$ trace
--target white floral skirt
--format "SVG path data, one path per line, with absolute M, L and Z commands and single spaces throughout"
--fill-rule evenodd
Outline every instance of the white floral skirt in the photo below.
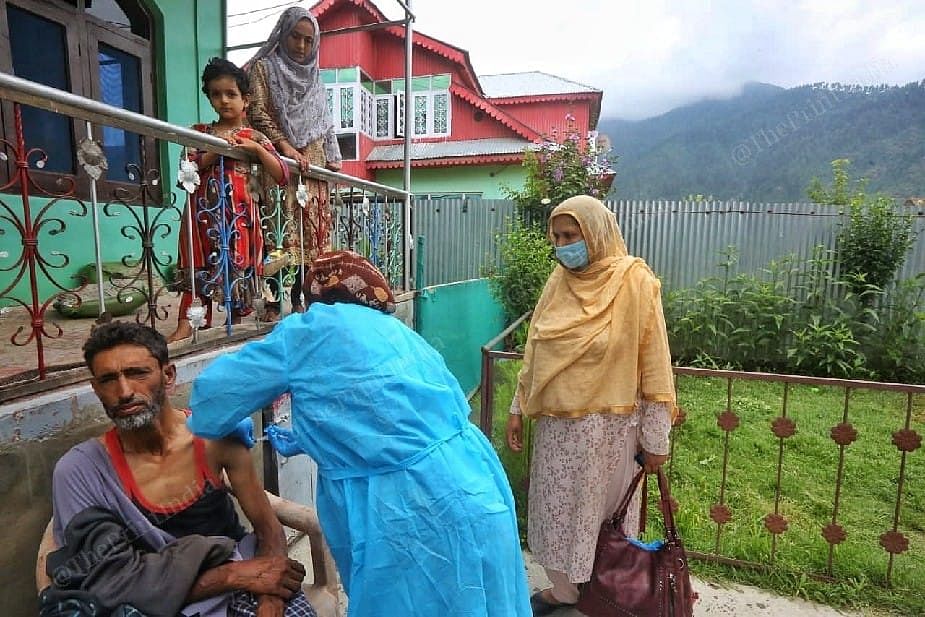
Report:
M 574 419 L 540 416 L 535 423 L 530 478 L 528 514 L 528 543 L 535 559 L 544 567 L 565 573 L 574 584 L 590 580 L 600 523 L 612 514 L 639 468 L 633 459 L 640 441 L 646 450 L 658 454 L 667 453 L 670 421 L 666 405 L 650 404 L 644 410 L 628 415 L 594 414 Z M 623 527 L 628 536 L 638 534 L 640 496 L 638 490 L 629 507 Z

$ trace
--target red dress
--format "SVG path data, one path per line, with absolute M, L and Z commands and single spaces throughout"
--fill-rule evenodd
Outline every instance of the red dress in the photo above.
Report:
M 221 236 L 220 228 L 224 222 L 228 248 L 228 276 L 232 285 L 231 293 L 235 312 L 243 316 L 251 312 L 253 299 L 259 289 L 259 278 L 262 274 L 264 243 L 259 212 L 260 187 L 250 186 L 256 178 L 251 178 L 251 163 L 225 157 L 223 168 L 227 192 L 223 205 L 219 201 L 220 169 L 218 160 L 210 168 L 200 168 L 200 184 L 193 196 L 196 225 L 192 235 L 192 261 L 190 257 L 186 215 L 181 220 L 179 240 L 179 287 L 184 290 L 177 319 L 183 320 L 192 301 L 189 285 L 190 260 L 196 273 L 196 291 L 207 310 L 206 326 L 211 325 L 211 300 L 223 302 L 224 286 L 223 282 L 224 268 L 220 266 Z M 279 158 L 270 140 L 259 131 L 243 126 L 230 131 L 231 135 L 251 139 Z M 196 124 L 191 128 L 206 134 L 227 137 L 229 133 L 217 130 L 214 124 Z M 193 151 L 189 158 L 198 165 L 205 151 Z M 280 185 L 284 186 L 289 178 L 284 178 Z

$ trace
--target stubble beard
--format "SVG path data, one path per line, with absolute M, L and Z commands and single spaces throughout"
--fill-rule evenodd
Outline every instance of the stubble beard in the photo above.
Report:
M 129 416 L 118 416 L 108 409 L 106 411 L 118 430 L 123 431 L 130 432 L 146 430 L 152 428 L 159 413 L 166 396 L 165 389 L 161 385 L 153 394 L 151 402 L 146 405 L 143 410 Z

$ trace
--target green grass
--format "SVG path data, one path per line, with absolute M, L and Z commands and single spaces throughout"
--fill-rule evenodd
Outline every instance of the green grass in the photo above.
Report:
M 907 455 L 899 529 L 909 540 L 909 549 L 894 558 L 891 589 L 884 586 L 889 555 L 878 545 L 880 534 L 892 529 L 901 454 L 891 442 L 892 433 L 904 425 L 906 395 L 882 392 L 852 391 L 848 418 L 858 433 L 858 439 L 845 449 L 843 479 L 837 519 L 847 533 L 847 540 L 835 547 L 833 558 L 834 583 L 817 580 L 812 575 L 826 574 L 829 547 L 820 532 L 832 519 L 839 449 L 829 435 L 831 428 L 842 421 L 845 391 L 826 387 L 790 386 L 787 415 L 796 422 L 797 434 L 784 441 L 779 510 L 790 526 L 778 539 L 776 557 L 771 561 L 771 535 L 764 527 L 764 517 L 774 511 L 779 440 L 770 431 L 771 422 L 782 413 L 783 384 L 734 381 L 732 408 L 742 422 L 730 435 L 725 502 L 734 517 L 721 531 L 719 554 L 767 565 L 765 569 L 733 568 L 695 561 L 695 572 L 703 576 L 743 582 L 785 594 L 846 608 L 868 607 L 904 615 L 925 615 L 925 447 Z M 726 408 L 727 381 L 710 378 L 679 377 L 679 403 L 687 410 L 687 421 L 675 430 L 673 456 L 670 469 L 674 497 L 681 503 L 675 521 L 688 549 L 712 554 L 716 546 L 717 525 L 709 518 L 710 507 L 719 501 L 724 455 L 724 433 L 717 425 L 716 416 Z M 496 367 L 493 440 L 510 477 L 518 507 L 521 534 L 525 536 L 527 457 L 504 448 L 504 426 L 520 362 L 499 362 Z M 925 436 L 925 396 L 914 400 L 912 429 Z M 657 535 L 659 525 L 650 525 L 648 536 Z M 649 520 L 660 520 L 653 511 Z

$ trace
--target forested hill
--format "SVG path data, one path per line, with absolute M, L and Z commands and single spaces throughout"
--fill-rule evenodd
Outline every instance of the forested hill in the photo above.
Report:
M 615 196 L 621 199 L 682 199 L 693 194 L 716 198 L 772 202 L 806 200 L 806 188 L 814 175 L 830 181 L 830 162 L 841 157 L 852 160 L 851 176 L 869 178 L 869 191 L 881 191 L 900 197 L 925 196 L 925 80 L 903 86 L 856 86 L 836 84 L 816 84 L 787 89 L 760 83 L 747 84 L 740 95 L 726 100 L 705 100 L 675 109 L 660 116 L 636 122 L 605 118 L 600 121 L 598 131 L 609 136 L 618 157 Z

